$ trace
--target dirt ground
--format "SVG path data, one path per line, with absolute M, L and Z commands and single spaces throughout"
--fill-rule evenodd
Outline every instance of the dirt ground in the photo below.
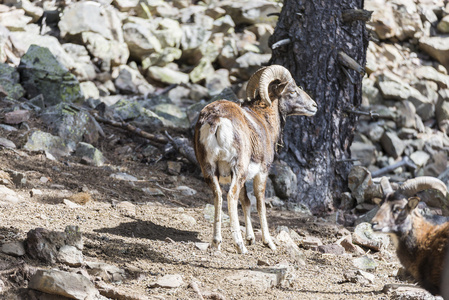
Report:
M 371 284 L 353 283 L 345 280 L 344 273 L 356 269 L 353 265 L 354 257 L 350 254 L 339 255 L 323 254 L 313 250 L 303 249 L 305 265 L 297 264 L 281 244 L 275 252 L 263 246 L 259 238 L 254 246 L 248 246 L 248 254 L 240 255 L 236 253 L 230 239 L 229 226 L 224 225 L 222 251 L 200 250 L 194 244 L 198 242 L 210 242 L 212 235 L 212 223 L 205 219 L 203 210 L 207 203 L 212 204 L 212 194 L 204 183 L 195 167 L 184 162 L 180 175 L 167 174 L 167 158 L 161 157 L 144 161 L 138 151 L 147 142 L 120 129 L 104 126 L 107 138 L 102 138 L 97 146 L 109 160 L 104 167 L 94 167 L 81 164 L 78 158 L 70 157 L 55 161 L 48 160 L 43 153 L 32 153 L 21 150 L 30 131 L 24 128 L 12 133 L 0 129 L 0 136 L 14 141 L 19 148 L 15 150 L 0 148 L 0 169 L 17 171 L 26 174 L 27 182 L 24 186 L 7 185 L 24 199 L 20 204 L 0 204 L 0 242 L 24 240 L 28 231 L 38 227 L 61 231 L 68 225 L 78 225 L 83 233 L 85 261 L 96 260 L 112 264 L 127 270 L 126 280 L 112 284 L 125 295 L 129 293 L 155 299 L 201 299 L 188 284 L 195 280 L 202 292 L 214 292 L 228 299 L 389 299 L 388 295 L 381 292 L 386 283 L 401 283 L 395 276 L 400 265 L 391 249 L 383 254 L 366 252 L 377 260 L 379 266 L 372 272 L 376 280 Z M 326 244 L 333 243 L 346 231 L 334 222 L 335 216 L 324 218 L 310 216 L 279 209 L 268 208 L 268 221 L 272 235 L 276 236 L 275 229 L 284 225 L 300 234 L 318 237 Z M 278 286 L 267 289 L 247 283 L 236 283 L 228 278 L 244 270 L 270 269 L 280 263 L 289 265 L 288 278 Z M 27 280 L 18 280 L 0 270 L 0 275 L 6 285 L 3 299 L 13 299 L 26 289 Z M 150 288 L 150 284 L 166 274 L 180 274 L 185 284 L 176 289 Z M 0 260 L 10 265 L 24 263 L 33 267 L 71 269 L 59 264 L 47 266 L 26 256 L 19 258 L 0 254 Z M 83 191 L 93 198 L 79 208 L 69 208 L 62 203 L 63 199 Z M 139 178 L 136 182 L 121 181 L 108 177 L 115 172 L 124 172 Z M 192 196 L 184 196 L 174 189 L 181 184 L 195 189 L 198 193 Z M 121 201 L 129 201 L 135 205 L 135 210 L 119 210 L 115 204 Z M 161 189 L 165 196 L 151 196 L 141 191 L 144 187 Z M 257 213 L 253 213 L 255 229 L 259 228 Z M 193 217 L 196 222 L 186 221 L 185 215 Z M 38 127 L 39 122 L 30 123 L 31 129 Z M 269 266 L 258 266 L 260 260 Z M 32 189 L 41 190 L 42 194 L 35 193 Z M 173 156 L 171 161 L 181 160 Z

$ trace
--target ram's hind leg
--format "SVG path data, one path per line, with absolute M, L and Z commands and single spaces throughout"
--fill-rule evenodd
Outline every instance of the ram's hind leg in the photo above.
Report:
M 214 215 L 213 234 L 212 247 L 217 248 L 219 251 L 222 240 L 221 230 L 222 218 L 222 191 L 217 176 L 213 176 L 212 178 L 205 178 L 207 183 L 213 191 L 214 197 Z
M 250 217 L 251 207 L 251 203 L 249 198 L 248 197 L 246 188 L 244 183 L 240 192 L 240 196 L 239 196 L 242 207 L 242 209 L 244 213 L 246 232 L 246 241 L 248 245 L 251 245 L 255 243 L 255 237 L 251 221 L 251 215 Z
M 235 172 L 232 176 L 231 184 L 229 190 L 227 199 L 228 201 L 228 209 L 230 220 L 231 234 L 238 252 L 239 253 L 247 253 L 247 250 L 243 242 L 238 215 L 238 201 L 241 189 L 244 183 L 243 179 L 235 175 Z
M 266 182 L 268 174 L 260 173 L 254 177 L 254 191 L 257 201 L 257 208 L 259 215 L 262 234 L 263 243 L 273 250 L 276 250 L 276 246 L 273 242 L 269 232 L 267 219 L 266 217 L 265 194 Z

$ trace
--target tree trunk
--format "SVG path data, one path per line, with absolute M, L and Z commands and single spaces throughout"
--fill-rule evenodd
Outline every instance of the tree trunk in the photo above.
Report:
M 361 103 L 362 93 L 362 76 L 366 60 L 366 50 L 368 43 L 368 36 L 365 26 L 366 17 L 360 17 L 363 8 L 363 0 L 285 0 L 275 31 L 270 41 L 270 45 L 275 44 L 270 64 L 280 64 L 290 70 L 298 85 L 302 87 L 318 103 L 318 111 L 315 117 L 289 117 L 284 133 L 284 147 L 279 157 L 289 164 L 297 176 L 298 190 L 292 200 L 308 205 L 312 212 L 316 214 L 329 212 L 335 209 L 341 194 L 348 189 L 348 174 L 352 165 L 351 161 L 350 146 L 353 139 L 357 115 L 347 112 L 358 108 Z M 345 53 L 359 64 L 358 72 L 345 66 L 352 65 L 341 60 L 341 51 Z M 353 15 L 357 17 L 350 17 L 354 9 L 360 9 Z M 277 44 L 281 39 L 286 41 Z

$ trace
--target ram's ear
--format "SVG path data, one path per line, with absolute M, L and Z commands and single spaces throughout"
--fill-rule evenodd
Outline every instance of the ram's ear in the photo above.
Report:
M 285 81 L 287 82 L 282 82 L 277 85 L 276 87 L 276 91 L 278 95 L 280 95 L 286 92 L 287 90 L 288 84 L 289 82 Z
M 374 199 L 372 200 L 374 204 L 378 205 L 379 207 L 381 205 L 382 201 L 382 199 L 380 198 L 374 197 L 376 198 L 372 198 Z
M 408 203 L 407 206 L 409 210 L 410 211 L 414 210 L 418 205 L 420 201 L 420 198 L 416 197 L 412 197 L 408 199 Z

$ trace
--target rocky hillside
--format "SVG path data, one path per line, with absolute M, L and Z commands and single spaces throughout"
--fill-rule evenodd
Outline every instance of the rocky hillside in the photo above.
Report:
M 355 140 L 351 147 L 355 165 L 349 179 L 349 192 L 341 196 L 339 210 L 327 218 L 312 217 L 300 203 L 289 203 L 289 196 L 294 190 L 296 177 L 285 163 L 277 162 L 273 167 L 267 192 L 271 217 L 269 221 L 281 250 L 276 255 L 259 245 L 251 248 L 248 260 L 235 255 L 231 247 L 218 254 L 207 247 L 211 235 L 210 210 L 211 194 L 202 181 L 189 151 L 189 137 L 198 112 L 208 102 L 220 98 L 236 101 L 245 97 L 246 80 L 261 66 L 268 63 L 272 53 L 268 42 L 283 4 L 275 1 L 226 1 L 154 0 L 48 1 L 4 0 L 0 6 L 0 237 L 1 244 L 0 291 L 17 298 L 46 299 L 46 293 L 79 299 L 90 297 L 120 299 L 173 298 L 192 299 L 292 298 L 339 297 L 340 292 L 358 299 L 372 293 L 381 293 L 383 285 L 405 280 L 397 274 L 397 264 L 386 239 L 374 238 L 366 224 L 377 210 L 367 190 L 375 186 L 381 176 L 388 176 L 393 183 L 421 175 L 438 177 L 448 184 L 449 108 L 449 4 L 441 0 L 365 0 L 365 9 L 374 11 L 368 26 L 372 37 L 368 49 L 363 104 L 355 113 L 360 116 Z M 447 199 L 430 192 L 423 194 L 423 212 L 449 215 Z M 401 295 L 402 291 L 387 285 L 382 296 Z M 65 281 L 73 281 L 87 290 L 64 286 Z M 405 295 L 430 296 L 414 290 Z M 58 283 L 51 288 L 46 285 L 51 279 Z M 246 292 L 237 286 L 243 286 L 256 291 Z M 335 221 L 348 227 L 353 233 L 337 225 Z M 43 266 L 59 266 L 54 272 Z M 310 282 L 319 273 L 323 279 Z M 215 286 L 224 279 L 223 287 Z

